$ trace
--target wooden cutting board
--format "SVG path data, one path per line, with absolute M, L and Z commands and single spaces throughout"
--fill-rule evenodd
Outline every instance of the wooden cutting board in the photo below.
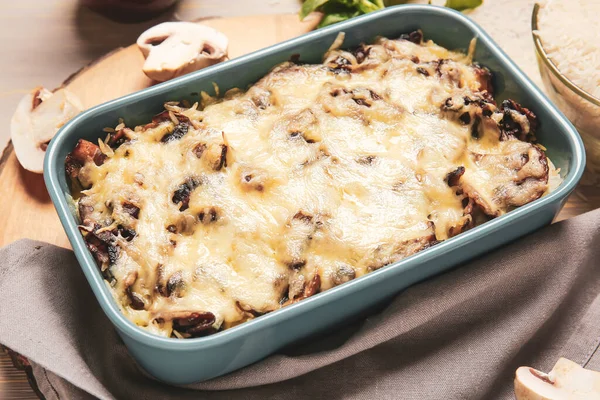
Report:
M 23 169 L 19 164 L 9 144 L 0 161 L 0 247 L 22 238 L 36 239 L 69 248 L 70 246 L 45 187 L 42 175 L 32 173 Z M 149 87 L 154 83 L 144 75 L 141 68 L 144 60 L 136 45 L 132 45 L 128 47 L 117 49 L 76 72 L 65 80 L 64 85 L 81 99 L 84 107 L 89 108 L 112 99 Z M 225 33 L 229 39 L 229 57 L 234 58 L 300 35 L 311 31 L 319 21 L 318 16 L 311 17 L 301 23 L 296 14 L 205 19 L 200 21 Z
M 20 167 L 10 145 L 0 160 L 0 247 L 22 238 L 36 239 L 69 248 L 70 246 L 45 187 L 42 176 L 27 171 Z M 65 86 L 79 97 L 87 108 L 150 86 L 153 82 L 142 73 L 143 57 L 135 45 L 117 49 L 78 71 L 66 79 Z M 296 14 L 205 19 L 201 22 L 225 33 L 231 39 L 229 52 L 231 59 L 311 31 L 319 21 L 319 16 L 310 17 L 303 22 L 299 21 Z M 571 197 L 558 219 L 564 219 L 584 212 L 600 206 L 600 194 L 598 189 L 581 188 L 579 192 Z

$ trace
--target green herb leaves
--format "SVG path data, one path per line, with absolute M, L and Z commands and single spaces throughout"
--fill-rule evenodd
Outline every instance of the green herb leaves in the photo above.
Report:
M 318 11 L 323 13 L 323 18 L 319 24 L 319 28 L 349 19 L 367 13 L 385 8 L 384 0 L 305 0 L 299 13 L 301 21 L 313 11 Z M 484 0 L 446 0 L 446 6 L 460 11 L 471 8 L 475 8 L 482 4 Z M 398 4 L 405 3 L 407 0 L 387 0 L 388 4 Z
M 318 27 L 322 27 L 346 20 L 356 16 L 364 14 L 384 8 L 383 0 L 305 0 L 300 11 L 300 18 L 303 19 L 309 14 L 314 11 L 321 11 L 324 15 Z
M 305 0 L 302 5 L 302 7 L 299 14 L 301 20 L 302 20 L 309 14 L 314 11 L 317 11 L 320 7 L 329 2 L 329 0 Z

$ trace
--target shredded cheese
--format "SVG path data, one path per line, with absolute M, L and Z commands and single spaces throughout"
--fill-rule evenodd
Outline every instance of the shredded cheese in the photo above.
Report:
M 340 50 L 337 41 L 320 65 L 279 65 L 246 92 L 232 90 L 219 100 L 202 93 L 204 109 L 199 110 L 197 102 L 188 110 L 168 103 L 166 118 L 143 129 L 136 128 L 102 165 L 88 161 L 78 175 L 91 186 L 79 201 L 85 207 L 86 218 L 104 227 L 98 233 L 119 229 L 115 246 L 120 250 L 109 271 L 117 284 L 111 289 L 127 317 L 151 331 L 165 336 L 190 337 L 185 324 L 175 329 L 173 321 L 186 313 L 208 312 L 215 316 L 212 329 L 228 328 L 290 302 L 351 280 L 461 232 L 474 224 L 473 200 L 482 210 L 488 205 L 494 216 L 509 211 L 517 202 L 510 193 L 519 178 L 533 186 L 524 195 L 529 202 L 547 190 L 547 165 L 529 143 L 511 137 L 501 142 L 499 124 L 502 116 L 493 102 L 464 103 L 456 113 L 452 104 L 467 98 L 482 99 L 485 89 L 478 67 L 470 64 L 470 55 L 449 51 L 430 42 L 382 39 L 353 53 Z M 516 124 L 528 131 L 530 122 L 519 113 Z M 531 175 L 517 177 L 519 171 L 531 169 Z M 538 157 L 541 164 L 525 168 Z M 480 114 L 485 105 L 493 115 Z

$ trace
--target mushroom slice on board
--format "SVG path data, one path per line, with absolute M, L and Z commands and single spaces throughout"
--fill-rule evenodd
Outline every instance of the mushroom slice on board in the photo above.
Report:
M 21 100 L 11 120 L 11 138 L 17 158 L 24 168 L 35 173 L 43 173 L 43 162 L 47 146 L 58 130 L 67 122 L 84 109 L 81 102 L 74 94 L 65 89 L 58 89 L 54 93 L 44 88 L 36 88 Z
M 146 59 L 142 71 L 150 78 L 156 81 L 162 82 L 206 67 L 227 60 L 228 39 L 223 33 L 204 25 L 188 22 L 165 22 L 149 29 L 140 35 L 136 44 Z
M 517 369 L 514 383 L 515 387 L 515 395 L 518 400 L 600 400 L 600 372 L 584 369 L 576 363 L 564 358 L 560 358 L 553 368 L 551 372 L 547 374 L 528 367 L 521 367 Z

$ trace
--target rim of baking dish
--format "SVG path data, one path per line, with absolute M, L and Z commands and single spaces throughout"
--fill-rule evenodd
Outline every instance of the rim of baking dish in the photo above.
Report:
M 538 32 L 538 15 L 541 8 L 540 4 L 536 3 L 535 2 L 532 14 L 531 25 L 532 35 L 536 51 L 539 57 L 545 65 L 559 81 L 572 91 L 589 102 L 599 107 L 600 107 L 600 98 L 596 97 L 577 85 L 563 74 L 549 57 L 544 49 L 541 38 L 536 32 Z
M 461 13 L 447 8 L 428 5 L 398 5 L 374 12 L 309 33 L 228 61 L 102 104 L 83 112 L 66 124 L 49 144 L 44 164 L 44 176 L 45 182 L 62 224 L 84 273 L 102 309 L 119 331 L 134 340 L 152 347 L 176 351 L 198 350 L 233 341 L 243 336 L 275 325 L 278 321 L 287 320 L 325 303 L 339 299 L 370 285 L 388 279 L 388 275 L 412 269 L 415 264 L 424 263 L 451 251 L 456 243 L 467 244 L 479 239 L 482 234 L 493 232 L 529 213 L 537 211 L 545 205 L 564 198 L 572 191 L 582 175 L 585 157 L 583 144 L 574 127 L 536 86 L 477 24 Z M 208 70 L 212 73 L 219 70 L 284 49 L 325 34 L 339 32 L 357 23 L 377 19 L 381 16 L 410 10 L 425 11 L 457 20 L 471 30 L 475 36 L 488 43 L 494 57 L 503 61 L 522 85 L 536 96 L 537 102 L 548 110 L 562 126 L 571 143 L 573 156 L 568 174 L 556 190 L 537 200 L 436 245 L 385 267 L 281 309 L 266 314 L 229 329 L 201 338 L 180 339 L 168 338 L 151 333 L 136 325 L 122 313 L 105 284 L 77 228 L 77 224 L 59 182 L 59 171 L 52 167 L 68 131 L 82 120 L 111 108 L 116 104 L 124 105 L 134 102 L 150 93 L 161 92 L 196 80 Z

